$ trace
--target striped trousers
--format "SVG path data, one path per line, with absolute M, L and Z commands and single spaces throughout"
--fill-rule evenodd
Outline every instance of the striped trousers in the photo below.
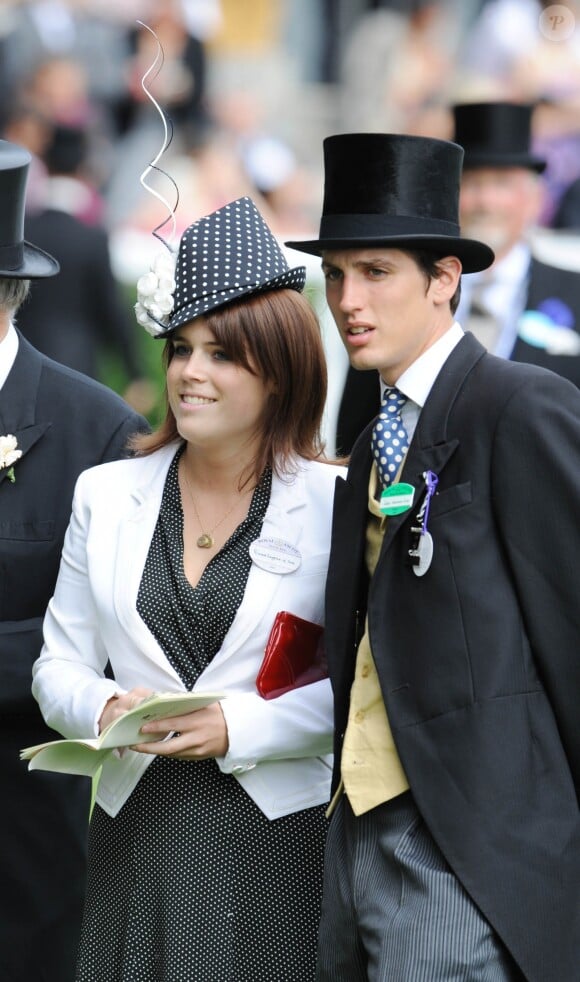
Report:
M 450 869 L 419 814 L 409 791 L 357 818 L 344 794 L 331 820 L 326 850 L 323 900 L 318 949 L 317 982 L 520 982 L 524 979 L 513 960 Z

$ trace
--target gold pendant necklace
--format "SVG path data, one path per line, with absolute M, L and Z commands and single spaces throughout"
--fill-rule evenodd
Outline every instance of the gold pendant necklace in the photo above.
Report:
M 191 499 L 197 521 L 203 533 L 197 538 L 196 543 L 197 547 L 201 549 L 209 549 L 213 547 L 215 543 L 213 534 L 216 530 L 229 516 L 235 509 L 239 502 L 239 497 L 231 507 L 212 529 L 206 532 L 203 531 L 203 528 L 189 482 L 187 475 L 186 469 L 184 464 L 183 469 L 183 474 L 188 492 Z

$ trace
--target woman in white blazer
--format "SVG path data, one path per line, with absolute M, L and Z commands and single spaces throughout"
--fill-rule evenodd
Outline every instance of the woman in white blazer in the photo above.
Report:
M 248 982 L 313 979 L 331 767 L 332 699 L 327 678 L 267 699 L 257 693 L 256 680 L 275 615 L 284 610 L 322 626 L 334 482 L 342 468 L 323 461 L 318 433 L 327 390 L 324 357 L 316 317 L 302 296 L 305 269 L 291 269 L 252 201 L 244 197 L 191 225 L 182 236 L 174 279 L 165 259 L 139 283 L 138 319 L 156 336 L 166 338 L 167 416 L 159 431 L 136 442 L 134 458 L 88 470 L 78 480 L 57 586 L 44 625 L 45 646 L 34 668 L 33 690 L 48 723 L 67 737 L 95 735 L 148 692 L 191 689 L 222 694 L 218 701 L 197 711 L 147 726 L 157 739 L 106 759 L 89 832 L 89 879 L 76 979 Z

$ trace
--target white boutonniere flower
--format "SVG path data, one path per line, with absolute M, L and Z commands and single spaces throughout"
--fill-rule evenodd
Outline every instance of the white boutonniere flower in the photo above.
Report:
M 22 451 L 17 448 L 17 439 L 12 435 L 0 436 L 0 470 L 8 467 L 7 476 L 12 483 L 15 483 L 14 464 L 22 455 Z
M 137 302 L 135 306 L 136 320 L 150 335 L 155 336 L 162 332 L 169 322 L 169 317 L 174 308 L 174 292 L 176 287 L 175 274 L 176 257 L 167 252 L 157 255 L 151 264 L 149 272 L 140 277 L 137 283 Z

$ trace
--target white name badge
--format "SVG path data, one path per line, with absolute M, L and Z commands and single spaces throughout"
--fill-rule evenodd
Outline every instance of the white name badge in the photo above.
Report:
M 290 543 L 278 538 L 259 538 L 250 544 L 249 553 L 254 563 L 259 567 L 269 572 L 280 574 L 285 574 L 293 572 L 301 565 L 301 553 Z

